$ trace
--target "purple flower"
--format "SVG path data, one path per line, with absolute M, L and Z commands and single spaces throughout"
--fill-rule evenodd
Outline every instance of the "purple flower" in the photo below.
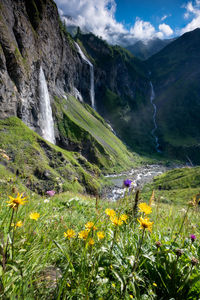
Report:
M 191 234 L 190 236 L 192 243 L 195 241 L 196 237 L 194 234 Z
M 130 179 L 126 179 L 125 181 L 124 179 L 124 186 L 129 188 L 131 186 L 132 182 Z
M 46 194 L 47 194 L 51 197 L 55 195 L 56 192 L 53 190 L 49 190 L 51 191 L 47 191 Z

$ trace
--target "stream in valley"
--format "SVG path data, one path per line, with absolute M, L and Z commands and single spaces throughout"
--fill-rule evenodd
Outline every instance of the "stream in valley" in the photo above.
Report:
M 131 171 L 122 173 L 120 174 L 116 174 L 106 175 L 105 177 L 109 178 L 113 184 L 113 186 L 107 189 L 104 194 L 104 197 L 112 201 L 115 201 L 123 197 L 126 189 L 123 185 L 123 183 L 125 179 L 129 179 L 133 181 L 133 187 L 136 188 L 136 187 L 141 188 L 144 184 L 152 182 L 154 177 L 159 175 L 165 172 L 171 168 L 161 165 L 155 164 L 153 165 L 147 165 L 132 169 Z

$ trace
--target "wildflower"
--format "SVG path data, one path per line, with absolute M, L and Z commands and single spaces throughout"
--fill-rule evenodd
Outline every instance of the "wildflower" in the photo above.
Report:
M 50 190 L 45 193 L 47 194 L 51 197 L 55 195 L 56 192 L 54 190 Z
M 134 298 L 132 294 L 129 294 L 130 298 L 133 299 Z
M 107 208 L 105 211 L 105 212 L 108 216 L 113 217 L 116 215 L 116 212 L 112 209 Z
M 86 240 L 88 236 L 89 232 L 88 230 L 82 230 L 82 231 L 78 233 L 78 237 L 81 239 Z
M 192 244 L 194 241 L 195 241 L 196 237 L 194 234 L 191 234 L 190 236 Z
M 191 262 L 192 266 L 194 266 L 198 264 L 199 263 L 198 259 L 197 259 L 194 257 L 192 257 Z
M 152 210 L 152 208 L 148 205 L 145 203 L 140 203 L 138 206 L 140 210 L 140 212 L 144 212 L 146 215 L 151 214 Z
M 64 237 L 69 238 L 67 239 L 75 238 L 75 231 L 72 229 L 68 229 L 67 232 L 64 232 Z
M 157 285 L 154 281 L 153 286 L 157 287 Z
M 130 179 L 126 179 L 125 181 L 124 179 L 124 183 L 123 181 L 124 186 L 128 188 L 131 187 L 132 181 Z
M 157 248 L 160 248 L 162 245 L 160 241 L 156 241 L 155 244 Z
M 22 227 L 23 226 L 23 222 L 21 220 L 19 221 L 15 224 L 15 227 Z
M 97 227 L 93 225 L 95 224 L 93 222 L 89 222 L 85 224 L 85 228 L 88 230 L 93 229 L 93 230 L 97 230 Z
M 113 225 L 118 226 L 119 225 L 120 227 L 123 223 L 123 221 L 119 218 L 115 216 L 114 217 L 110 217 L 110 219 L 113 224 Z
M 120 219 L 126 223 L 127 225 L 127 221 L 128 217 L 126 214 L 122 214 L 120 217 Z
M 89 245 L 92 246 L 96 243 L 95 242 L 93 238 L 90 238 L 88 242 Z
M 36 220 L 37 221 L 40 216 L 40 214 L 36 212 L 31 212 L 29 216 L 31 218 L 29 219 Z
M 106 238 L 105 237 L 105 233 L 103 231 L 99 231 L 98 233 L 97 231 L 97 236 L 99 240 Z
M 49 203 L 49 199 L 44 199 L 44 203 Z
M 178 257 L 182 256 L 183 254 L 183 250 L 181 249 L 176 249 L 176 251 L 175 252 Z
M 112 283 L 113 288 L 117 287 L 116 286 L 115 283 Z
M 23 193 L 21 194 L 18 193 L 16 198 L 14 198 L 11 196 L 9 196 L 10 200 L 11 201 L 7 201 L 8 205 L 6 206 L 9 206 L 14 209 L 18 209 L 19 205 L 24 205 L 27 201 L 24 200 L 28 197 L 24 197 L 22 198 Z
M 154 222 L 150 222 L 149 220 L 150 219 L 146 217 L 144 218 L 140 217 L 140 219 L 138 219 L 138 221 L 140 224 L 140 229 L 146 229 L 150 231 L 151 232 L 152 230 L 152 226 Z

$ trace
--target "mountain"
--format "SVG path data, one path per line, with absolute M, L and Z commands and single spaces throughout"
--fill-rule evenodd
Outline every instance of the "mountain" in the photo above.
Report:
M 155 38 L 150 40 L 143 42 L 145 41 L 138 41 L 132 45 L 127 46 L 126 49 L 130 51 L 131 53 L 137 57 L 142 60 L 146 60 L 147 59 L 161 50 L 166 46 L 173 41 L 175 40 L 173 39 L 168 39 L 162 40 L 158 38 Z
M 186 33 L 153 56 L 147 61 L 149 69 L 151 72 L 151 79 L 153 83 L 155 92 L 155 102 L 157 106 L 157 122 L 158 128 L 157 132 L 162 146 L 163 152 L 168 155 L 172 154 L 173 155 L 186 160 L 190 160 L 196 163 L 200 163 L 199 144 L 200 146 L 200 128 L 199 124 L 200 106 L 200 29 L 198 28 L 191 32 Z
M 80 188 L 94 194 L 97 192 L 99 177 L 102 172 L 112 172 L 130 168 L 136 163 L 138 158 L 127 150 L 126 146 L 115 136 L 109 126 L 100 115 L 87 104 L 91 104 L 91 75 L 89 65 L 84 62 L 71 36 L 65 29 L 65 24 L 61 23 L 56 5 L 53 0 L 25 0 L 21 1 L 15 0 L 0 0 L 0 117 L 1 121 L 0 128 L 1 133 L 0 144 L 1 151 L 10 157 L 9 162 L 1 155 L 1 162 L 6 169 L 32 182 L 29 186 L 42 194 L 42 187 L 49 189 L 59 185 L 60 180 L 68 189 L 73 188 L 69 182 L 76 177 Z M 53 131 L 53 137 L 50 141 L 57 145 L 53 145 L 46 141 L 48 130 Z M 39 163 L 32 161 L 32 155 L 38 156 Z M 51 127 L 43 128 L 47 123 Z M 43 186 L 43 184 L 47 179 L 47 183 Z M 23 134 L 28 136 L 23 138 Z
M 153 140 L 150 133 L 150 129 L 153 125 L 152 119 L 147 117 L 151 114 L 150 93 L 150 84 L 148 72 L 148 69 L 144 63 L 135 57 L 127 50 L 119 46 L 111 46 L 105 41 L 92 34 L 83 34 L 79 31 L 75 38 L 87 55 L 90 60 L 94 65 L 95 75 L 95 95 L 97 110 L 104 118 L 110 122 L 114 130 L 121 139 L 131 148 L 140 151 L 142 149 L 151 152 L 153 148 Z

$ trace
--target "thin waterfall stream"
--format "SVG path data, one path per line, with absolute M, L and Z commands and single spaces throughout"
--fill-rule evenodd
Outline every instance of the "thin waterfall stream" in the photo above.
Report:
M 94 83 L 94 69 L 93 65 L 88 59 L 83 52 L 78 44 L 78 43 L 75 42 L 76 47 L 80 55 L 85 62 L 89 65 L 90 71 L 90 97 L 91 105 L 93 109 L 97 109 L 95 107 L 95 100 Z
M 162 152 L 159 149 L 160 146 L 158 142 L 158 138 L 156 134 L 155 133 L 158 127 L 156 121 L 157 108 L 155 103 L 153 102 L 155 98 L 155 94 L 152 82 L 150 82 L 151 89 L 151 93 L 150 100 L 152 105 L 154 109 L 153 116 L 153 121 L 154 127 L 151 131 L 151 134 L 155 140 L 155 148 L 158 153 Z
M 50 103 L 50 99 L 47 85 L 44 73 L 42 67 L 43 66 L 40 66 L 39 77 L 39 90 L 40 106 L 39 123 L 42 137 L 52 143 L 55 144 L 54 124 L 53 120 L 52 111 Z

